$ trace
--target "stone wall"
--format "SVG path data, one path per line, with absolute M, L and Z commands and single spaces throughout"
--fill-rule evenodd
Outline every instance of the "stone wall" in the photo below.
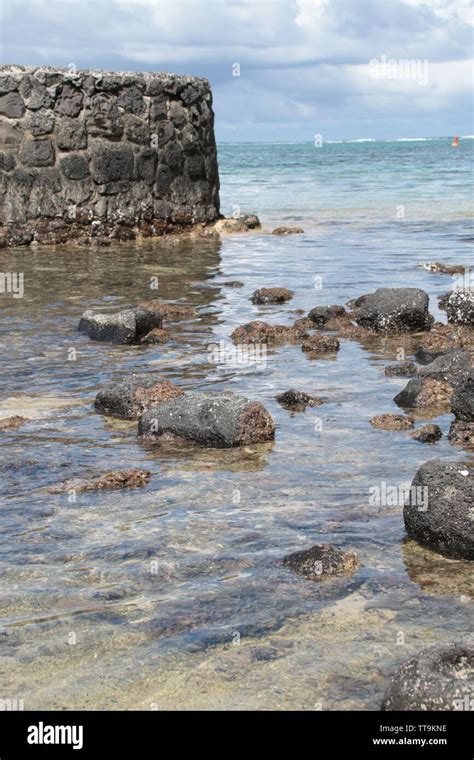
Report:
M 98 242 L 164 234 L 211 222 L 219 218 L 219 183 L 210 86 L 205 79 L 168 74 L 79 71 L 46 67 L 0 66 L 0 246 L 94 240 Z

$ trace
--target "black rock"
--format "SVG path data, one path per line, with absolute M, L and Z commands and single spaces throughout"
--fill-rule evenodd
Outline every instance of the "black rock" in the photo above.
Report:
M 455 388 L 451 402 L 452 406 L 452 411 L 457 419 L 469 422 L 474 421 L 474 369 L 471 369 L 467 375 Z
M 306 550 L 295 552 L 283 558 L 283 563 L 293 571 L 311 580 L 322 580 L 328 577 L 336 575 L 352 574 L 360 567 L 360 563 L 355 552 L 345 551 L 328 544 L 318 544 Z
M 303 409 L 307 406 L 318 406 L 324 403 L 324 399 L 319 397 L 312 396 L 304 392 L 292 389 L 276 396 L 278 403 L 287 408 L 292 409 Z
M 425 463 L 417 472 L 413 480 L 408 499 L 404 507 L 404 519 L 406 529 L 409 535 L 421 544 L 445 556 L 457 559 L 474 559 L 474 522 L 472 518 L 472 512 L 474 505 L 474 492 L 472 480 L 472 469 L 468 465 L 438 460 L 432 460 Z
M 330 320 L 344 315 L 347 313 L 344 307 L 340 305 L 332 305 L 330 306 L 318 306 L 309 311 L 308 316 L 317 326 L 323 326 Z
M 429 330 L 433 322 L 433 318 L 428 312 L 429 297 L 424 291 L 414 288 L 379 288 L 373 293 L 362 296 L 355 301 L 355 309 L 352 315 L 357 323 L 367 329 L 384 334 L 414 332 Z
M 138 419 L 144 412 L 149 407 L 169 400 L 183 393 L 182 389 L 157 374 L 144 373 L 142 374 L 133 374 L 117 382 L 112 382 L 99 391 L 96 397 L 94 405 L 97 412 L 106 415 L 126 419 Z
M 422 652 L 405 662 L 394 677 L 382 704 L 382 710 L 389 711 L 470 711 L 474 709 L 474 650 L 468 645 L 454 643 L 450 645 L 434 647 Z
M 132 344 L 137 342 L 145 335 L 156 327 L 162 327 L 162 316 L 157 312 L 151 312 L 138 308 L 134 308 L 116 313 L 96 313 L 90 310 L 84 312 L 79 323 L 79 331 L 84 333 L 94 340 L 108 341 L 121 344 Z
M 214 447 L 230 447 L 273 440 L 275 432 L 275 425 L 268 411 L 258 402 L 252 402 L 238 395 L 229 392 L 216 394 L 200 393 L 188 394 L 152 407 L 140 417 L 138 431 L 140 436 L 147 442 L 160 442 L 160 437 L 183 439 Z
M 387 365 L 384 371 L 386 376 L 414 377 L 417 373 L 417 368 L 415 363 L 410 361 L 403 361 L 393 365 Z
M 453 291 L 445 303 L 445 308 L 447 315 L 448 322 L 454 324 L 474 326 L 474 291 L 467 290 L 461 290 Z

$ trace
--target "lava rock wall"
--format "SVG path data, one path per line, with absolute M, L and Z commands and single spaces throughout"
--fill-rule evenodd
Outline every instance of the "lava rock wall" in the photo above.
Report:
M 210 83 L 201 78 L 155 73 L 118 73 L 98 71 L 79 71 L 46 67 L 0 66 L 0 246 L 27 245 L 33 242 L 46 243 L 103 241 L 164 234 L 215 221 L 219 216 L 219 184 Z

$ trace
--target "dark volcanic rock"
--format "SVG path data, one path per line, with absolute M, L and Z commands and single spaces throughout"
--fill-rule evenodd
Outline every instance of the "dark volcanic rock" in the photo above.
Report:
M 296 552 L 284 557 L 283 563 L 292 570 L 310 580 L 323 580 L 332 576 L 352 574 L 360 567 L 360 563 L 355 552 L 341 550 L 328 544 L 318 544 L 306 550 Z
M 474 292 L 467 290 L 456 290 L 450 295 L 445 304 L 445 308 L 447 315 L 448 322 L 453 324 L 474 326 Z
M 135 308 L 115 313 L 96 313 L 90 310 L 84 312 L 79 323 L 79 331 L 84 333 L 94 340 L 109 341 L 122 344 L 132 344 L 137 342 L 154 328 L 162 326 L 161 314 Z
M 140 302 L 137 307 L 147 311 L 158 312 L 162 317 L 164 321 L 176 321 L 194 318 L 194 317 L 198 316 L 198 312 L 194 307 L 187 304 L 173 303 L 168 303 L 152 300 Z
M 166 438 L 170 435 L 182 440 L 194 441 L 200 444 L 216 447 L 231 447 L 268 441 L 274 439 L 275 425 L 270 415 L 262 405 L 231 393 L 208 394 L 204 393 L 193 393 L 165 402 L 146 411 L 139 421 L 139 434 L 146 441 L 159 443 L 162 436 Z
M 453 394 L 451 402 L 452 407 L 452 411 L 457 419 L 469 422 L 474 422 L 474 367 L 468 373 L 459 383 L 456 387 Z
M 442 433 L 441 429 L 438 425 L 434 424 L 427 424 L 414 432 L 411 436 L 414 439 L 424 443 L 432 443 L 437 441 L 442 438 Z
M 414 426 L 414 421 L 407 416 L 387 413 L 375 416 L 370 421 L 371 425 L 376 428 L 386 430 L 394 430 L 396 431 L 409 429 Z
M 317 326 L 323 326 L 330 320 L 346 315 L 347 313 L 344 307 L 340 305 L 333 305 L 329 306 L 318 306 L 312 309 L 308 314 L 309 319 Z
M 409 381 L 407 385 L 394 399 L 395 403 L 404 408 L 436 407 L 441 408 L 450 405 L 453 392 L 456 386 L 468 376 L 471 363 L 471 358 L 469 352 L 458 349 L 451 349 L 438 356 L 430 363 L 419 368 L 417 373 L 417 377 Z
M 451 424 L 448 435 L 448 439 L 451 443 L 458 444 L 469 448 L 474 447 L 474 422 L 469 422 L 461 420 L 454 420 Z
M 111 383 L 103 388 L 97 395 L 95 401 L 95 409 L 99 413 L 124 419 L 137 419 L 150 407 L 169 400 L 183 394 L 183 390 L 161 376 L 157 376 L 153 374 L 133 374 L 121 380 Z
M 293 409 L 304 409 L 308 406 L 318 406 L 324 403 L 325 399 L 318 397 L 312 396 L 304 392 L 292 389 L 276 396 L 278 403 L 286 408 Z
M 72 479 L 61 483 L 49 489 L 51 493 L 61 493 L 73 490 L 77 492 L 85 492 L 99 490 L 107 490 L 121 488 L 129 488 L 140 487 L 144 485 L 149 481 L 151 474 L 149 471 L 140 469 L 132 469 L 130 470 L 109 472 L 90 480 L 84 479 Z
M 415 363 L 410 361 L 404 361 L 397 364 L 391 365 L 387 365 L 384 370 L 385 375 L 390 377 L 394 376 L 407 377 L 414 377 L 417 373 L 417 368 Z
M 288 289 L 276 287 L 274 288 L 262 288 L 255 291 L 250 298 L 251 302 L 255 304 L 279 303 L 278 304 L 287 302 L 292 299 L 294 292 Z
M 393 333 L 416 332 L 430 329 L 433 321 L 428 309 L 429 299 L 427 294 L 422 290 L 413 288 L 380 288 L 373 293 L 362 296 L 355 301 L 355 309 L 352 315 L 356 322 L 363 327 L 370 330 L 386 334 Z
M 428 364 L 423 366 L 418 369 L 418 375 L 422 377 L 431 377 L 441 381 L 447 381 L 453 386 L 460 382 L 467 377 L 471 366 L 471 358 L 469 353 L 460 349 L 451 349 L 441 354 Z
M 440 356 L 445 352 L 441 351 L 429 351 L 423 348 L 421 348 L 416 351 L 415 356 L 416 361 L 420 364 L 425 365 L 430 363 L 439 356 Z
M 474 559 L 474 522 L 473 518 L 474 492 L 472 480 L 472 470 L 466 465 L 438 460 L 431 460 L 422 465 L 414 477 L 404 512 L 405 527 L 409 535 L 421 544 L 445 556 L 457 559 Z
M 474 680 L 474 650 L 466 644 L 454 644 L 434 647 L 422 652 L 411 658 L 403 664 L 393 679 L 382 704 L 382 709 L 388 711 L 469 711 L 473 709 Z

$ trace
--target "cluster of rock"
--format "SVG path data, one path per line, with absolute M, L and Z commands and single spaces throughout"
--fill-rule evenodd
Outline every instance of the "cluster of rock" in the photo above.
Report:
M 211 92 L 207 80 L 193 77 L 151 73 L 118 73 L 99 71 L 82 71 L 45 67 L 1 66 L 0 71 L 0 236 L 3 245 L 24 245 L 33 242 L 50 243 L 81 239 L 130 239 L 139 235 L 158 235 L 219 219 L 219 185 Z

